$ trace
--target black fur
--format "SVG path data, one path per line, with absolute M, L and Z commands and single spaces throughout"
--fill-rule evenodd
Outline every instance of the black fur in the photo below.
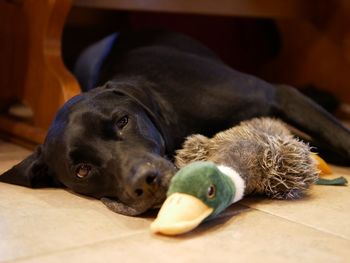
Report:
M 134 32 L 122 34 L 103 66 L 100 78 L 100 87 L 72 98 L 59 111 L 50 129 L 43 145 L 33 154 L 21 163 L 0 176 L 0 181 L 33 187 L 63 185 L 79 193 L 115 201 L 120 213 L 136 215 L 163 202 L 169 181 L 174 172 L 174 168 L 171 159 L 175 149 L 180 147 L 186 136 L 195 133 L 211 136 L 244 120 L 261 116 L 277 116 L 311 136 L 316 144 L 321 143 L 329 148 L 331 153 L 342 158 L 345 162 L 350 163 L 350 132 L 322 108 L 305 97 L 292 87 L 284 86 L 275 86 L 253 76 L 237 72 L 223 63 L 218 57 L 205 47 L 188 37 L 174 33 L 158 32 Z M 79 164 L 88 164 L 92 167 L 89 176 L 83 179 L 76 177 L 76 170 Z M 120 130 L 116 123 L 123 116 L 129 116 L 129 123 Z

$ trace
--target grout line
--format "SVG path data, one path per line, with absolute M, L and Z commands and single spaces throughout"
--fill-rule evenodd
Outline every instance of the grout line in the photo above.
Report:
M 350 240 L 348 237 L 333 233 L 328 231 L 314 226 L 309 224 L 303 223 L 300 222 L 283 216 L 277 215 L 266 210 L 263 210 L 249 205 L 244 203 L 239 202 L 239 205 L 255 210 L 266 214 L 271 215 L 275 217 L 280 218 L 287 221 L 304 226 L 308 227 L 326 234 L 329 234 L 338 238 L 345 239 L 343 240 L 349 241 L 350 241 Z
M 350 240 L 348 237 L 333 233 L 323 229 L 316 227 L 312 225 L 307 224 L 296 221 L 286 217 L 277 215 L 272 213 L 265 210 L 263 210 L 252 207 L 248 206 L 253 209 L 264 213 L 267 214 L 283 219 L 287 221 L 311 228 L 315 230 L 319 231 L 326 234 L 329 234 L 338 238 L 345 239 L 343 240 L 349 241 L 350 241 Z
M 74 246 L 46 252 L 28 256 L 20 257 L 6 261 L 0 261 L 2 263 L 15 263 L 24 261 L 32 259 L 39 259 L 42 257 L 50 255 L 58 254 L 65 252 L 77 250 L 82 248 L 94 246 L 99 244 L 108 243 L 119 240 L 124 238 L 133 236 L 141 234 L 147 232 L 144 230 L 139 231 L 128 234 L 126 234 L 113 238 L 100 240 L 96 242 L 89 243 L 83 244 L 79 246 Z M 291 219 L 271 213 L 267 211 L 258 209 L 244 204 L 239 204 L 242 206 L 279 218 L 286 221 L 304 226 L 310 228 L 328 235 L 331 235 L 344 240 L 350 241 L 347 237 L 332 233 L 308 224 L 301 223 Z
M 99 244 L 116 241 L 122 238 L 133 236 L 146 232 L 145 230 L 141 230 L 143 231 L 139 231 L 128 234 L 121 235 L 121 236 L 108 239 L 106 239 L 100 240 L 96 242 L 83 244 L 79 246 L 74 246 L 66 248 L 59 249 L 33 255 L 25 256 L 3 261 L 0 260 L 0 263 L 15 263 L 27 260 L 38 258 L 49 255 L 57 254 L 68 251 L 73 251 L 81 248 L 93 246 Z

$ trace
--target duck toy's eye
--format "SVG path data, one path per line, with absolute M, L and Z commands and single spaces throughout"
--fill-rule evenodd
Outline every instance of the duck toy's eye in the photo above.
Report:
M 216 194 L 216 189 L 215 185 L 210 185 L 208 188 L 207 193 L 207 197 L 210 199 L 214 198 Z

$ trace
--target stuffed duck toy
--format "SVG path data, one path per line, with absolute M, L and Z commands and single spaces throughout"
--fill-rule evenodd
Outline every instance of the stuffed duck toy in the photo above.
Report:
M 237 126 L 217 134 L 212 139 L 201 135 L 193 135 L 187 138 L 182 149 L 177 151 L 175 163 L 180 170 L 174 176 L 171 181 L 166 200 L 160 210 L 156 219 L 151 225 L 151 232 L 169 235 L 177 235 L 190 231 L 199 225 L 202 221 L 216 216 L 231 204 L 237 202 L 245 196 L 251 194 L 259 194 L 278 199 L 296 199 L 305 195 L 309 187 L 316 182 L 321 172 L 329 173 L 330 169 L 324 161 L 310 150 L 309 146 L 293 136 L 283 123 L 278 120 L 269 118 L 257 118 L 241 123 Z

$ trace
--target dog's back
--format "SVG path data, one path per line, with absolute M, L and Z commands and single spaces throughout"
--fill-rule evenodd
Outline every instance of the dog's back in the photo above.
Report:
M 278 117 L 308 134 L 312 137 L 316 144 L 325 145 L 333 156 L 339 156 L 350 165 L 350 131 L 323 109 L 291 87 L 273 85 L 253 76 L 236 71 L 223 63 L 215 54 L 194 40 L 179 34 L 152 31 L 144 32 L 121 33 L 114 43 L 97 76 L 100 87 L 95 88 L 72 99 L 61 108 L 49 131 L 44 144 L 34 153 L 0 177 L 0 181 L 34 187 L 64 185 L 76 192 L 107 200 L 108 206 L 120 213 L 135 215 L 142 213 L 151 207 L 159 205 L 164 199 L 169 181 L 174 172 L 174 167 L 167 157 L 171 158 L 175 150 L 180 148 L 186 136 L 197 133 L 209 136 L 235 125 L 241 121 L 261 116 L 273 116 Z
M 164 113 L 172 114 L 176 112 L 174 118 L 176 123 L 170 124 L 178 137 L 177 141 L 182 142 L 183 137 L 193 133 L 202 133 L 210 136 L 221 130 L 228 128 L 244 120 L 259 116 L 273 116 L 281 118 L 288 123 L 313 137 L 313 144 L 325 149 L 333 161 L 348 162 L 350 158 L 350 141 L 349 130 L 321 107 L 291 87 L 285 86 L 274 86 L 258 78 L 234 70 L 227 65 L 210 50 L 198 42 L 186 36 L 176 33 L 161 31 L 142 31 L 122 34 L 102 67 L 100 78 L 100 83 L 115 79 L 136 79 L 137 85 L 152 86 L 151 89 L 157 93 L 164 103 Z

